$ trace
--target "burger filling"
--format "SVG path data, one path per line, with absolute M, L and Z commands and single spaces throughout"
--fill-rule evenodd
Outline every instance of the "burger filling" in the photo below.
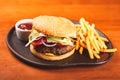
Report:
M 29 36 L 29 42 L 25 45 L 27 46 L 31 43 L 34 47 L 35 50 L 41 53 L 46 53 L 44 54 L 48 53 L 50 55 L 61 55 L 70 51 L 74 48 L 73 43 L 71 40 L 71 38 L 61 37 L 57 37 L 45 35 L 41 33 L 34 29 L 32 29 L 31 34 Z

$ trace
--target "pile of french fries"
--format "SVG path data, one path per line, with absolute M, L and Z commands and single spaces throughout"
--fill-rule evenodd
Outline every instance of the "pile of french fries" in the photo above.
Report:
M 89 22 L 88 22 L 83 18 L 81 18 L 79 22 L 81 24 L 77 24 L 75 25 L 77 30 L 77 34 L 76 47 L 75 45 L 76 50 L 79 50 L 79 54 L 80 52 L 81 56 L 85 47 L 88 51 L 90 58 L 90 59 L 94 59 L 95 58 L 100 59 L 100 54 L 99 56 L 100 52 L 114 52 L 118 50 L 116 48 L 110 49 L 109 50 L 105 43 L 106 42 L 107 42 L 109 41 L 105 38 L 99 35 L 95 29 L 95 25 L 94 24 L 90 25 Z

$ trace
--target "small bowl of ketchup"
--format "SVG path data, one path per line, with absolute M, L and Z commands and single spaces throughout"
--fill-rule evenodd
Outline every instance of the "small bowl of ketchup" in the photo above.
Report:
M 29 34 L 31 33 L 32 25 L 32 19 L 21 19 L 23 20 L 19 20 L 15 25 L 16 34 L 18 39 L 25 41 L 28 41 Z

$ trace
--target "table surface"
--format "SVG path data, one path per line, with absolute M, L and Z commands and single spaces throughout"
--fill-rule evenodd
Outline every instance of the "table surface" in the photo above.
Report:
M 118 0 L 68 0 L 3 0 L 1 1 L 0 2 L 0 26 L 1 24 L 0 31 L 0 80 L 50 80 L 65 80 L 63 79 L 70 80 L 81 80 L 79 79 L 89 80 L 93 79 L 94 80 L 119 80 L 120 78 L 120 28 L 120 1 Z M 40 15 L 49 15 L 66 17 L 66 18 L 79 21 L 78 20 L 82 17 L 83 17 L 91 23 L 94 23 L 98 29 L 99 29 L 107 35 L 110 39 L 115 48 L 119 49 L 117 50 L 119 51 L 115 52 L 111 60 L 107 63 L 102 65 L 96 66 L 85 66 L 73 67 L 54 69 L 49 69 L 37 68 L 26 64 L 15 57 L 11 51 L 7 47 L 5 39 L 8 32 L 14 25 L 18 20 L 28 18 L 33 18 Z

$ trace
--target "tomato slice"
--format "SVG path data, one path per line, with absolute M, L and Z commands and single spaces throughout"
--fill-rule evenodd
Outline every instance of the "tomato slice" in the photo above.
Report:
M 62 45 L 64 44 L 57 43 L 56 46 L 59 47 L 63 47 L 68 45 Z
M 39 37 L 31 43 L 33 46 L 39 46 L 43 44 L 48 47 L 49 46 L 50 47 L 51 46 L 52 47 L 55 43 L 55 46 L 59 47 L 63 47 L 67 45 L 63 45 L 59 43 L 51 42 L 47 42 L 47 38 L 45 37 Z
M 43 44 L 43 42 L 47 42 L 47 38 L 45 37 L 39 37 L 31 43 L 33 44 L 31 45 L 35 46 L 39 46 Z

